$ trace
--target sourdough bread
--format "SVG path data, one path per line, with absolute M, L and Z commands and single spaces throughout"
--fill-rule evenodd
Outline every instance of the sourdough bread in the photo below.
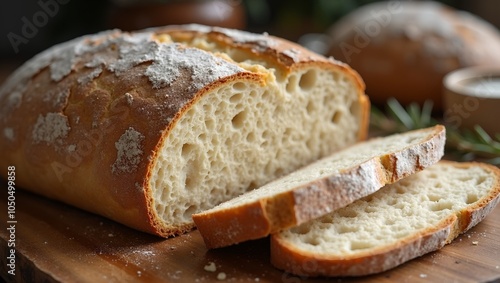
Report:
M 445 127 L 438 125 L 433 127 L 366 141 L 337 152 L 290 174 L 221 204 L 211 209 L 192 216 L 208 248 L 222 247 L 253 239 L 261 238 L 285 228 L 295 226 L 328 213 L 376 191 L 386 184 L 394 182 L 438 162 L 443 155 L 445 142 Z
M 28 190 L 110 218 L 134 228 L 162 236 L 174 235 L 194 228 L 191 214 L 212 207 L 364 138 L 367 132 L 369 103 L 364 93 L 364 85 L 358 74 L 346 65 L 313 53 L 293 43 L 268 35 L 195 25 L 156 28 L 130 33 L 113 30 L 79 38 L 53 47 L 30 60 L 13 73 L 0 90 L 0 167 L 16 166 L 16 184 Z
M 500 200 L 500 169 L 490 165 L 475 163 L 456 163 L 448 161 L 441 162 L 394 184 L 388 185 L 377 192 L 323 217 L 273 235 L 271 239 L 271 261 L 276 267 L 295 274 L 311 276 L 359 276 L 381 272 L 397 266 L 414 258 L 439 249 L 481 221 L 493 210 Z

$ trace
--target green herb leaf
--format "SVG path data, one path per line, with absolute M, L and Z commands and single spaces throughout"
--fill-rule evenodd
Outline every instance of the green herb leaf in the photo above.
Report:
M 388 108 L 393 119 L 397 120 L 397 122 L 399 122 L 407 129 L 414 129 L 414 125 L 412 121 L 411 117 L 408 113 L 401 105 L 396 99 L 392 98 L 387 101 Z
M 381 134 L 389 134 L 433 126 L 439 122 L 432 117 L 432 111 L 433 105 L 432 101 L 425 101 L 421 107 L 415 103 L 410 104 L 405 109 L 396 99 L 392 98 L 387 101 L 386 112 L 382 111 L 376 107 L 372 105 L 371 120 L 371 127 Z M 477 125 L 471 130 L 465 129 L 459 129 L 449 126 L 447 128 L 447 152 L 456 156 L 462 160 L 475 160 L 480 159 L 492 164 L 500 165 L 500 133 L 495 134 L 492 138 L 481 126 Z

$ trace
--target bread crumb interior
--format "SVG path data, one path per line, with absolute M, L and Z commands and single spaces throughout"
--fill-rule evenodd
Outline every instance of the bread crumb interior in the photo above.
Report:
M 356 141 L 359 130 L 361 110 L 355 82 L 340 72 L 313 67 L 300 69 L 287 73 L 277 69 L 248 52 L 239 49 L 227 50 L 203 36 L 177 39 L 164 35 L 158 39 L 165 42 L 178 41 L 188 46 L 199 48 L 234 62 L 250 72 L 265 74 L 267 79 L 263 84 L 253 81 L 240 81 L 224 85 L 205 94 L 181 116 L 164 142 L 154 164 L 150 181 L 155 211 L 166 223 L 192 223 L 191 215 L 210 208 L 279 177 Z

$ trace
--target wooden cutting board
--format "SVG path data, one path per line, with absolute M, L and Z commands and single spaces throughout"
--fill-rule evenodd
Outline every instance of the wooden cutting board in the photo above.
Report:
M 268 239 L 253 241 L 231 247 L 210 251 L 206 249 L 197 230 L 172 239 L 163 239 L 136 231 L 106 219 L 57 202 L 22 191 L 16 190 L 15 221 L 16 275 L 12 276 L 6 273 L 8 251 L 7 244 L 10 234 L 6 228 L 0 230 L 2 278 L 8 282 L 190 282 L 284 282 L 288 283 L 311 282 L 332 282 L 324 278 L 315 279 L 294 276 L 273 268 L 269 261 Z M 358 278 L 334 278 L 336 282 L 488 282 L 500 279 L 500 205 L 483 222 L 441 250 L 421 257 L 387 272 L 373 276 Z M 7 202 L 6 185 L 2 183 L 2 192 L 0 220 L 3 226 L 7 223 Z

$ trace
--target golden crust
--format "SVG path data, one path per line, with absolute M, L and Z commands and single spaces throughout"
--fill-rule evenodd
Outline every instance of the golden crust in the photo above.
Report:
M 158 41 L 158 36 L 165 34 L 188 36 L 205 33 L 228 48 L 250 52 L 275 65 L 285 72 L 311 64 L 321 68 L 329 68 L 346 73 L 357 85 L 359 99 L 364 101 L 365 109 L 363 121 L 368 121 L 368 102 L 364 94 L 364 86 L 360 77 L 346 65 L 314 54 L 295 44 L 273 37 L 199 26 L 177 26 L 127 33 L 115 30 L 80 38 L 51 48 L 27 62 L 14 73 L 0 89 L 0 146 L 2 153 L 1 166 L 16 165 L 18 185 L 26 189 L 107 217 L 136 229 L 163 236 L 170 236 L 192 229 L 194 225 L 164 226 L 152 212 L 152 197 L 149 182 L 153 162 L 160 146 L 181 116 L 201 97 L 212 90 L 235 81 L 248 81 L 261 82 L 265 79 L 262 74 L 246 71 L 233 62 L 227 61 L 208 52 L 178 44 L 168 44 Z M 195 75 L 189 66 L 174 62 L 173 70 L 171 63 L 161 61 L 163 52 L 174 52 L 174 58 L 191 56 L 201 62 L 210 61 L 213 68 L 200 68 Z M 259 41 L 251 42 L 248 38 L 259 38 L 273 43 L 264 49 Z M 367 122 L 360 127 L 359 137 L 367 136 Z M 170 76 L 162 74 L 170 72 Z

